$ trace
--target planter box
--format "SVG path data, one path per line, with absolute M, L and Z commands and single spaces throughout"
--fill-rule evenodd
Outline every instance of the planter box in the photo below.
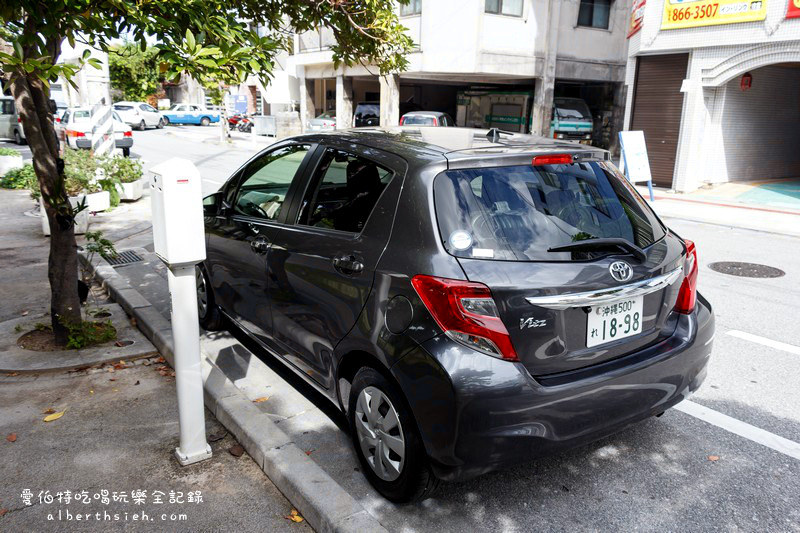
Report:
M 117 185 L 117 189 L 120 195 L 120 200 L 125 201 L 136 201 L 142 197 L 144 188 L 144 179 L 140 179 L 136 181 L 128 183 L 124 183 Z
M 87 208 L 78 214 L 75 219 L 75 225 L 74 230 L 75 234 L 83 234 L 87 232 L 89 223 L 89 213 Z M 43 201 L 40 199 L 39 203 L 42 223 L 42 231 L 45 236 L 49 236 L 51 235 L 48 219 L 43 206 Z M 73 208 L 77 208 L 83 200 L 84 195 L 74 197 L 70 197 L 70 202 Z
M 0 156 L 0 177 L 4 176 L 10 170 L 23 167 L 23 159 L 21 155 L 17 156 Z
M 107 191 L 99 191 L 101 192 L 89 193 L 86 195 L 87 205 L 87 210 L 93 212 L 101 212 L 111 208 L 110 199 L 110 193 Z

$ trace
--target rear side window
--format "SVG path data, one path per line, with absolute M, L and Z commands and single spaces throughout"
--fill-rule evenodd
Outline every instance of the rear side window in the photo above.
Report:
M 244 215 L 269 220 L 275 220 L 279 215 L 290 186 L 304 158 L 309 150 L 309 145 L 293 145 L 275 150 L 262 156 L 248 165 L 241 184 L 237 192 L 234 208 L 235 212 Z
M 563 261 L 589 259 L 609 252 L 548 252 L 549 248 L 595 238 L 624 238 L 644 249 L 666 235 L 664 229 L 651 210 L 621 174 L 611 164 L 590 162 L 561 165 L 534 166 L 530 165 L 447 171 L 438 175 L 434 182 L 434 197 L 439 228 L 444 246 L 451 254 L 461 257 L 519 261 Z
M 366 223 L 382 192 L 391 179 L 393 172 L 367 159 L 336 149 L 328 148 L 324 154 L 302 206 L 298 220 L 298 224 L 325 228 L 354 233 L 360 233 Z

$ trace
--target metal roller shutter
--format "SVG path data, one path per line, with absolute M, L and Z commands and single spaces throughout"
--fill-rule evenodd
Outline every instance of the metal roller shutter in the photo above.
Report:
M 630 130 L 643 130 L 647 147 L 652 176 L 654 184 L 663 187 L 672 187 L 682 112 L 683 95 L 680 91 L 682 82 L 686 75 L 688 64 L 688 53 L 656 56 L 641 56 L 637 58 L 637 68 Z

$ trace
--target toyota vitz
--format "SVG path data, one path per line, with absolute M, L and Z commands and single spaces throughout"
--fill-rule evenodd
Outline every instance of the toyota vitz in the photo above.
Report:
M 400 127 L 341 131 L 289 138 L 264 150 L 235 172 L 220 191 L 204 199 L 208 259 L 198 268 L 198 306 L 202 326 L 213 331 L 229 319 L 338 406 L 348 417 L 355 451 L 371 484 L 387 499 L 400 502 L 428 497 L 441 480 L 459 480 L 604 437 L 640 420 L 663 413 L 701 386 L 715 335 L 711 305 L 697 291 L 698 265 L 696 246 L 667 228 L 600 149 L 495 130 Z

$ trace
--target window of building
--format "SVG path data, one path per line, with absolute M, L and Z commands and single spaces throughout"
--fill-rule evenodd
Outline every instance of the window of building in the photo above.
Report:
M 421 12 L 421 6 L 422 0 L 409 0 L 408 4 L 400 4 L 400 15 L 403 16 L 419 15 Z
M 355 233 L 360 233 L 365 225 L 383 190 L 391 179 L 392 172 L 366 159 L 342 151 L 329 148 L 324 155 L 315 179 L 316 184 L 304 201 L 298 220 L 299 224 L 326 228 Z
M 609 25 L 610 8 L 612 0 L 581 0 L 579 9 L 578 20 L 578 26 L 608 29 Z
M 523 10 L 523 0 L 485 0 L 485 12 L 489 13 L 521 17 Z
M 240 214 L 270 220 L 277 219 L 287 193 L 296 173 L 309 149 L 309 145 L 293 145 L 275 150 L 264 155 L 249 165 L 245 172 L 245 176 L 238 190 L 235 206 L 235 211 Z

